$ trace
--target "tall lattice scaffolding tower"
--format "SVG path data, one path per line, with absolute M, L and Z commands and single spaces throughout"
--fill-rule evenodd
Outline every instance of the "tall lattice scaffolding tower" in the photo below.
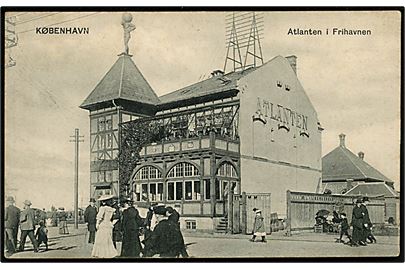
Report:
M 256 67 L 264 63 L 260 40 L 263 38 L 264 22 L 264 18 L 262 13 L 250 12 L 233 12 L 225 16 L 225 22 L 226 42 L 227 50 L 224 68 L 225 73 L 228 66 L 229 69 L 228 61 L 231 65 L 231 71 L 237 71 L 244 70 L 251 67 Z

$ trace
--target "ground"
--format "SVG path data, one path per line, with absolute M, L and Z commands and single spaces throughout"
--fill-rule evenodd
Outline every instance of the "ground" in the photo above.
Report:
M 347 257 L 384 256 L 397 256 L 399 252 L 399 237 L 395 236 L 383 236 L 377 237 L 378 242 L 364 247 L 353 247 L 335 242 L 337 235 L 313 233 L 302 233 L 287 237 L 281 232 L 274 233 L 267 238 L 268 242 L 264 243 L 259 242 L 253 243 L 249 241 L 250 236 L 246 235 L 202 234 L 186 232 L 184 234 L 185 241 L 188 247 L 188 252 L 190 256 L 198 258 L 214 257 L 271 257 L 275 258 L 280 257 L 338 257 L 343 256 Z M 85 225 L 80 225 L 78 230 L 74 230 L 70 224 L 70 234 L 66 235 L 58 235 L 57 228 L 49 227 L 49 250 L 46 252 L 43 244 L 40 248 L 42 250 L 38 253 L 34 253 L 31 245 L 27 243 L 26 251 L 14 254 L 7 258 L 14 259 L 75 258 L 91 258 L 92 245 L 87 243 L 88 236 Z

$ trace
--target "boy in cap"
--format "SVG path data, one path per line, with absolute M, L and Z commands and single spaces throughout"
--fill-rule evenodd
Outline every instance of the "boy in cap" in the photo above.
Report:
M 43 242 L 45 245 L 47 251 L 48 249 L 48 237 L 47 235 L 48 231 L 43 220 L 42 219 L 39 223 L 39 226 L 41 227 L 38 228 L 35 236 L 36 236 L 38 243 L 38 248 Z
M 25 200 L 24 203 L 24 209 L 21 213 L 20 218 L 20 224 L 21 234 L 19 251 L 24 251 L 26 238 L 29 237 L 34 247 L 34 252 L 38 252 L 38 247 L 37 242 L 34 235 L 35 225 L 35 215 L 34 210 L 30 208 L 31 204 L 30 200 Z
M 265 238 L 266 234 L 264 220 L 263 216 L 262 218 L 261 210 L 254 208 L 253 210 L 255 213 L 255 218 L 253 226 L 253 234 L 252 239 L 250 239 L 251 242 L 255 242 L 255 238 L 258 236 L 260 236 L 262 238 L 261 242 L 265 243 L 267 242 Z
M 349 226 L 347 218 L 345 213 L 341 213 L 340 216 L 340 237 L 338 241 L 338 242 L 343 243 L 341 242 L 345 243 L 342 240 L 343 235 L 347 235 L 346 236 L 349 240 L 349 244 L 351 241 L 351 237 L 348 232 Z
M 10 254 L 16 252 L 17 246 L 17 238 L 18 230 L 20 215 L 20 209 L 15 206 L 14 205 L 15 202 L 13 197 L 9 196 L 6 200 L 7 207 L 5 209 L 5 239 L 7 250 Z

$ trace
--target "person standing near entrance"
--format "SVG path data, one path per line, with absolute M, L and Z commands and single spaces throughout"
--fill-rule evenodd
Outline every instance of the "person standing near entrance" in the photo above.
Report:
M 96 224 L 97 220 L 96 219 L 97 213 L 97 209 L 95 205 L 96 201 L 94 198 L 91 198 L 89 202 L 90 202 L 90 205 L 88 206 L 87 207 L 84 214 L 84 220 L 87 225 L 89 233 L 89 238 L 88 243 L 94 244 L 95 240 L 96 228 Z
M 255 242 L 255 238 L 259 236 L 263 239 L 260 241 L 264 243 L 267 242 L 265 238 L 266 236 L 266 232 L 265 228 L 264 219 L 262 215 L 261 210 L 254 208 L 253 211 L 255 211 L 255 218 L 253 226 L 253 235 L 252 239 L 250 239 L 251 242 Z
M 7 249 L 7 250 L 10 255 L 16 252 L 17 248 L 17 238 L 18 230 L 20 215 L 20 209 L 15 206 L 14 205 L 15 202 L 13 197 L 9 196 L 6 200 L 7 206 L 5 210 L 5 215 L 4 219 L 5 223 L 5 241 Z
M 35 215 L 34 210 L 30 208 L 31 204 L 30 200 L 25 200 L 24 203 L 24 209 L 21 213 L 20 218 L 20 223 L 21 235 L 19 251 L 24 251 L 26 239 L 28 235 L 34 247 L 34 252 L 38 252 L 38 247 L 37 242 L 35 238 L 34 232 L 35 228 Z

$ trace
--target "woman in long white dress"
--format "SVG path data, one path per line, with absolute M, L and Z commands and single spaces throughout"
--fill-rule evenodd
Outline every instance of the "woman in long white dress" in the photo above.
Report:
M 101 258 L 112 258 L 117 256 L 118 254 L 117 250 L 114 247 L 112 238 L 113 224 L 111 219 L 115 211 L 115 209 L 109 205 L 111 205 L 113 196 L 103 196 L 98 199 L 102 203 L 98 213 L 96 218 L 97 220 L 96 228 L 97 230 L 96 234 L 95 241 L 92 252 L 92 257 Z

